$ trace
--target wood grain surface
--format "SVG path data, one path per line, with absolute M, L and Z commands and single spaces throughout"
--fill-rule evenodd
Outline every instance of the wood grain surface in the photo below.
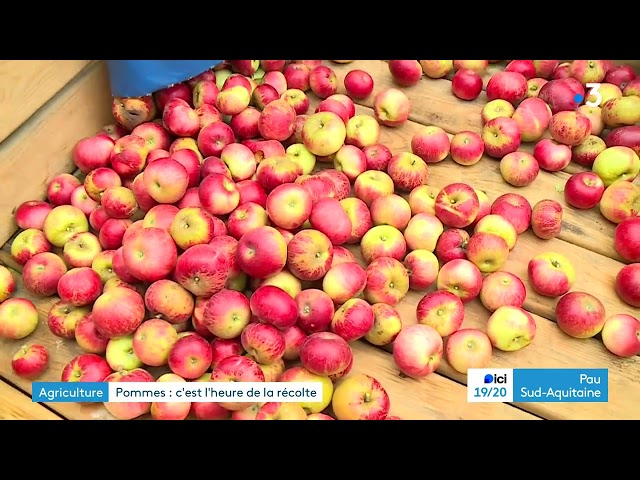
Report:
M 4 140 L 56 94 L 91 62 L 90 60 L 0 60 L 0 113 L 0 143 Z
M 102 62 L 97 62 L 84 71 L 70 82 L 16 131 L 0 145 L 0 219 L 0 243 L 4 244 L 13 234 L 17 228 L 12 215 L 15 208 L 25 201 L 45 198 L 47 182 L 60 173 L 73 171 L 75 168 L 70 155 L 75 144 L 83 137 L 97 133 L 103 125 L 113 121 L 110 112 L 111 99 L 106 68 Z

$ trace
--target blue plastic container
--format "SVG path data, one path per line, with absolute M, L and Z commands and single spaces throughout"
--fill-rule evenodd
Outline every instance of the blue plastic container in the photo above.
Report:
M 222 62 L 222 60 L 107 60 L 112 94 L 115 97 L 138 97 L 148 95 L 156 91 L 192 78 Z

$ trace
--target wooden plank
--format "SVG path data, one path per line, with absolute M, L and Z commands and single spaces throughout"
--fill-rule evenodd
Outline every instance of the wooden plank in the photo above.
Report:
M 3 113 L 0 117 L 0 143 L 48 101 L 89 64 L 91 60 L 0 60 L 0 109 Z
M 0 183 L 3 187 L 0 191 L 0 216 L 3 220 L 0 224 L 0 244 L 4 244 L 10 238 L 17 228 L 12 218 L 12 211 L 24 201 L 45 198 L 47 182 L 60 173 L 74 171 L 74 166 L 70 154 L 76 142 L 86 136 L 94 134 L 112 118 L 110 109 L 111 97 L 105 64 L 99 62 L 89 67 L 65 87 L 49 102 L 0 145 Z
M 434 165 L 430 166 L 430 178 L 437 183 L 439 178 L 449 180 L 459 178 L 463 175 L 472 181 L 474 187 L 484 190 L 494 198 L 504 193 L 512 192 L 521 194 L 534 204 L 543 199 L 554 199 L 563 205 L 565 227 L 558 238 L 614 259 L 622 260 L 613 248 L 613 234 L 615 226 L 601 215 L 598 208 L 587 210 L 577 210 L 567 204 L 564 199 L 564 186 L 570 175 L 563 172 L 540 172 L 539 176 L 531 185 L 524 187 L 513 187 L 506 183 L 499 172 L 499 162 L 485 155 L 480 162 L 472 166 L 461 167 L 449 159 Z M 419 84 L 428 86 L 424 91 L 406 90 L 413 104 L 413 119 L 398 129 L 382 128 L 381 139 L 393 152 L 410 151 L 411 138 L 425 125 L 436 125 L 446 130 L 450 135 L 465 130 L 473 130 L 469 124 L 479 122 L 479 111 L 468 112 L 467 103 L 458 100 L 446 89 L 441 88 L 434 93 L 433 85 L 446 85 L 447 80 L 425 80 Z M 391 85 L 390 74 L 373 65 L 368 72 L 377 71 L 375 93 Z M 356 61 L 353 68 L 367 69 L 372 61 Z M 357 113 L 372 115 L 371 109 L 360 106 Z M 311 101 L 312 112 L 318 102 L 314 97 Z M 349 71 L 345 68 L 338 75 L 341 79 Z M 372 97 L 364 102 L 372 105 Z
M 575 404 L 565 403 L 521 403 L 516 406 L 545 419 L 582 419 L 601 420 L 640 419 L 640 357 L 622 359 L 611 355 L 597 339 L 580 340 L 571 338 L 562 333 L 553 322 L 533 314 L 537 325 L 537 334 L 533 343 L 518 352 L 500 352 L 494 348 L 494 355 L 489 368 L 607 368 L 609 372 L 609 403 L 580 404 L 578 409 Z M 475 328 L 485 331 L 489 313 L 478 300 L 465 304 L 465 318 L 462 328 Z M 411 291 L 396 307 L 405 326 L 416 323 L 416 306 L 426 292 Z M 466 384 L 466 375 L 458 374 L 444 358 L 437 372 Z M 353 245 L 350 249 L 363 264 L 358 247 Z M 389 368 L 393 370 L 393 361 L 390 357 L 388 361 Z M 413 389 L 407 390 L 406 396 L 411 398 Z M 449 398 L 456 398 L 454 393 Z
M 0 379 L 0 420 L 61 420 L 64 419 L 49 410 L 38 403 L 32 403 L 31 398 Z
M 376 378 L 383 386 L 389 395 L 391 403 L 391 414 L 407 420 L 455 420 L 459 419 L 472 420 L 504 419 L 521 420 L 539 420 L 539 418 L 507 404 L 501 403 L 467 403 L 467 389 L 459 383 L 454 382 L 436 373 L 419 380 L 400 376 L 391 355 L 363 342 L 356 342 L 351 345 L 355 358 L 352 373 L 366 373 Z

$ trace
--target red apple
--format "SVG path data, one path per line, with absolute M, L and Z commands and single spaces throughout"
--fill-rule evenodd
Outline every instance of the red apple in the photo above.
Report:
M 540 238 L 545 239 L 555 238 L 560 232 L 562 228 L 563 207 L 556 200 L 542 200 L 533 206 L 532 210 L 531 225 L 534 234 Z
M 450 227 L 459 228 L 463 228 L 471 225 L 476 218 L 479 208 L 479 199 L 474 189 L 463 183 L 454 183 L 446 186 L 438 193 L 435 202 L 435 213 L 439 220 L 444 224 Z
M 330 332 L 320 332 L 311 334 L 307 337 L 300 350 L 300 359 L 304 367 L 312 373 L 323 376 L 339 374 L 348 368 L 353 359 L 353 353 L 347 342 L 340 336 Z
M 489 274 L 484 278 L 481 291 L 479 296 L 482 303 L 491 313 L 503 306 L 509 306 L 522 307 L 526 298 L 527 291 L 525 286 L 520 278 L 508 272 L 498 271 Z
M 489 120 L 484 126 L 482 132 L 482 137 L 485 147 L 485 153 L 494 158 L 501 158 L 510 153 L 517 151 L 521 143 L 522 138 L 520 130 L 516 121 L 511 118 L 505 117 L 499 117 Z
M 622 357 L 632 357 L 640 353 L 640 322 L 633 316 L 626 314 L 617 314 L 608 318 L 605 323 L 601 333 L 603 342 L 606 348 L 615 355 Z
M 46 346 L 35 344 L 22 346 L 12 357 L 11 365 L 13 372 L 18 376 L 23 378 L 32 380 L 42 375 L 47 369 L 49 365 L 49 354 Z
M 309 84 L 312 91 L 315 95 L 322 99 L 324 99 L 336 93 L 337 89 L 337 78 L 335 73 L 331 68 L 321 65 L 312 70 L 309 75 Z
M 21 231 L 11 242 L 11 257 L 20 265 L 24 265 L 30 259 L 37 254 L 51 251 L 52 246 L 46 238 L 45 234 L 40 230 L 33 228 Z M 73 236 L 82 235 L 93 235 L 87 232 L 84 232 Z M 97 248 L 98 253 L 101 249 L 98 242 Z M 95 242 L 91 242 L 91 246 L 95 246 Z M 69 245 L 71 239 L 65 244 Z M 72 247 L 75 244 L 71 243 Z M 86 249 L 91 251 L 91 248 Z
M 508 193 L 500 196 L 494 201 L 491 207 L 491 214 L 499 215 L 508 220 L 513 225 L 516 230 L 517 234 L 521 234 L 529 228 L 531 219 L 532 208 L 528 200 L 521 195 L 513 193 Z
M 241 337 L 241 342 L 244 349 L 251 358 L 261 364 L 268 364 L 276 362 L 282 358 L 286 349 L 286 344 L 284 334 L 277 328 L 272 325 L 261 323 L 249 323 L 242 332 Z
M 268 84 L 261 84 L 256 87 L 252 94 L 252 103 L 258 110 L 262 110 L 270 103 L 280 98 L 278 91 L 272 86 Z
M 87 137 L 80 140 L 74 147 L 72 153 L 73 162 L 84 175 L 97 168 L 110 166 L 110 159 L 115 142 L 108 136 L 103 134 L 99 134 L 92 137 Z
M 297 317 L 298 308 L 294 299 L 286 292 L 282 289 L 278 287 L 270 285 L 266 285 L 258 288 L 253 294 L 250 299 L 250 307 L 253 314 L 262 322 L 267 323 L 283 330 L 295 324 Z
M 470 236 L 464 229 L 450 228 L 443 232 L 438 239 L 435 250 L 435 253 L 437 257 L 443 265 L 455 259 L 467 259 L 466 246 Z
M 437 163 L 443 160 L 449 155 L 450 149 L 450 140 L 446 132 L 439 127 L 433 126 L 428 126 L 420 129 L 420 131 L 413 136 L 411 142 L 411 151 L 427 163 Z
M 66 382 L 103 382 L 107 376 L 113 372 L 105 359 L 97 355 L 89 353 L 84 353 L 75 357 L 64 366 L 61 375 L 61 381 Z
M 177 257 L 177 248 L 172 238 L 168 232 L 160 228 L 150 227 L 152 228 L 143 228 L 139 230 L 124 242 L 123 255 L 124 263 L 131 274 L 140 280 L 148 282 L 153 282 L 168 277 L 176 265 Z
M 306 92 L 310 87 L 309 83 L 310 69 L 304 64 L 293 63 L 285 66 L 283 73 L 286 80 L 288 90 L 289 89 L 297 89 Z
M 283 73 L 279 71 L 272 71 L 266 73 L 262 78 L 262 83 L 270 85 L 274 87 L 278 93 L 279 97 L 287 88 L 287 82 L 285 77 Z
M 389 395 L 377 379 L 365 374 L 356 374 L 345 379 L 336 386 L 331 403 L 332 409 L 337 419 L 342 420 L 383 420 L 387 418 L 389 412 L 390 404 Z
M 464 306 L 459 297 L 445 290 L 437 290 L 424 296 L 418 303 L 416 307 L 416 318 L 419 324 L 427 325 L 435 329 L 441 337 L 445 337 L 450 335 L 457 331 L 461 326 L 464 319 Z
M 504 70 L 508 72 L 516 72 L 521 74 L 528 80 L 529 80 L 536 76 L 536 67 L 533 60 L 513 60 L 508 63 Z
M 538 176 L 540 169 L 540 165 L 533 155 L 522 151 L 517 151 L 506 154 L 500 161 L 499 170 L 504 180 L 511 185 L 515 187 L 523 187 L 531 184 Z
M 588 138 L 591 133 L 591 122 L 587 116 L 577 111 L 561 111 L 553 115 L 549 123 L 549 131 L 554 140 L 565 145 L 572 146 L 577 146 L 583 143 Z
M 615 280 L 615 290 L 619 297 L 627 304 L 640 309 L 640 263 L 635 263 L 633 264 L 627 265 L 620 269 Z
M 76 188 L 83 184 L 76 177 L 70 174 L 64 173 L 53 178 L 49 183 L 47 187 L 47 197 L 50 203 L 57 206 L 62 205 L 71 205 L 71 195 Z
M 571 176 L 567 181 L 564 188 L 564 197 L 566 202 L 574 208 L 583 209 L 590 209 L 595 207 L 600 201 L 605 190 L 605 185 L 598 175 L 592 172 L 580 172 Z M 637 260 L 640 261 L 640 255 Z
M 405 123 L 409 118 L 411 111 L 411 102 L 403 91 L 394 88 L 390 88 L 382 91 L 377 94 L 374 99 L 374 114 L 379 123 L 391 127 L 397 127 Z
M 483 279 L 482 274 L 478 268 L 472 263 L 465 259 L 455 259 L 443 265 L 439 272 L 437 280 L 437 290 L 446 290 L 456 295 L 465 303 L 475 299 L 481 291 Z
M 529 281 L 534 291 L 540 295 L 550 297 L 559 297 L 569 292 L 575 281 L 575 270 L 570 260 L 560 254 L 552 252 L 545 252 L 537 255 L 528 262 L 528 275 Z
M 22 276 L 25 288 L 34 295 L 43 296 L 50 296 L 56 294 L 59 281 L 62 276 L 67 272 L 67 268 L 64 262 L 59 256 L 49 252 L 43 252 L 35 255 L 29 259 L 23 267 Z
M 560 329 L 569 336 L 582 339 L 591 338 L 600 333 L 605 323 L 606 318 L 605 307 L 597 298 L 590 294 L 583 292 L 571 292 L 561 297 L 555 308 L 556 321 Z
M 390 149 L 384 145 L 380 144 L 374 144 L 365 147 L 362 149 L 367 163 L 367 170 L 377 170 L 385 172 L 392 156 Z
M 223 122 L 216 122 L 203 127 L 200 131 L 197 137 L 197 146 L 201 153 L 204 157 L 215 156 L 219 156 L 226 145 L 234 143 L 235 139 L 234 133 L 230 126 Z
M 621 89 L 625 88 L 627 84 L 636 78 L 636 74 L 633 68 L 629 65 L 620 65 L 613 68 L 607 72 L 604 78 L 604 82 L 616 85 Z
M 546 102 L 550 107 L 553 114 L 563 111 L 574 111 L 581 102 L 577 102 L 575 98 L 585 98 L 585 93 L 584 88 L 579 82 L 574 79 L 566 78 L 552 80 L 545 84 L 540 90 L 538 97 Z
M 230 257 L 211 244 L 201 244 L 190 247 L 176 260 L 174 276 L 177 282 L 194 295 L 208 297 L 220 291 L 225 285 L 230 274 L 233 265 Z
M 348 300 L 335 311 L 331 324 L 331 331 L 349 342 L 357 340 L 365 336 L 370 331 L 374 324 L 375 317 L 371 305 L 364 300 L 357 298 L 353 298 Z
M 483 85 L 482 77 L 476 71 L 465 69 L 461 69 L 456 71 L 452 79 L 451 84 L 453 94 L 458 98 L 462 100 L 474 100 L 479 96 L 482 91 Z
M 102 292 L 102 282 L 99 275 L 92 269 L 88 267 L 80 267 L 78 268 L 73 268 L 60 277 L 57 287 L 58 294 L 62 300 L 74 306 L 81 306 L 88 305 L 94 302 Z
M 222 359 L 213 370 L 211 377 L 211 381 L 216 382 L 264 382 L 265 378 L 260 366 L 253 360 L 245 356 L 234 355 Z M 228 410 L 237 411 L 242 410 L 249 407 L 252 402 L 231 402 L 219 402 L 220 406 Z
M 374 86 L 373 78 L 366 72 L 362 70 L 356 69 L 348 72 L 344 78 L 344 85 L 347 92 L 352 98 L 360 100 L 368 97 L 372 93 Z
M 192 380 L 201 377 L 209 368 L 213 358 L 211 346 L 208 341 L 203 338 L 196 333 L 179 338 L 173 345 L 169 353 L 168 360 L 168 365 L 172 372 L 186 379 Z
M 551 139 L 545 138 L 536 143 L 533 152 L 534 158 L 538 161 L 539 167 L 546 171 L 555 172 L 560 171 L 567 167 L 571 161 L 572 157 L 572 151 L 570 147 L 557 142 Z
M 170 134 L 163 126 L 156 122 L 146 122 L 137 126 L 132 130 L 131 135 L 137 136 L 143 138 L 146 142 L 150 153 L 157 149 L 163 151 L 170 149 L 171 139 Z M 149 156 L 147 156 L 147 162 L 149 162 Z
M 272 227 L 267 226 L 254 229 L 244 234 L 238 243 L 236 259 L 240 269 L 252 277 L 262 279 L 274 275 L 282 270 L 286 264 L 287 256 L 287 245 L 281 233 Z
M 559 60 L 533 60 L 534 65 L 536 72 L 536 76 L 546 79 L 550 78 L 554 71 L 560 63 Z
M 300 292 L 295 299 L 298 310 L 298 314 L 297 323 L 306 333 L 310 334 L 329 330 L 330 325 L 334 314 L 334 305 L 332 299 L 324 291 L 316 289 L 307 289 Z
M 213 354 L 213 358 L 211 368 L 215 369 L 219 362 L 228 357 L 235 356 L 240 356 L 245 353 L 241 344 L 240 337 L 232 339 L 228 339 L 214 338 L 211 342 L 211 346 Z
M 225 215 L 230 213 L 239 205 L 240 197 L 236 185 L 231 179 L 220 173 L 212 173 L 203 179 L 199 188 L 199 197 L 203 208 L 213 215 Z
M 163 111 L 167 103 L 174 98 L 178 98 L 183 100 L 188 103 L 192 101 L 192 94 L 189 85 L 185 83 L 178 83 L 159 91 L 154 94 L 155 101 L 159 111 Z
M 413 378 L 422 378 L 434 372 L 439 366 L 442 358 L 444 345 L 442 338 L 435 329 L 427 325 L 418 324 L 405 327 L 398 335 L 394 341 L 393 352 L 393 357 L 396 364 L 402 373 Z
M 389 70 L 394 80 L 397 84 L 405 87 L 412 86 L 418 83 L 422 77 L 423 73 L 420 63 L 416 60 L 390 60 L 388 63 Z
M 15 212 L 14 217 L 18 227 L 24 230 L 29 229 L 43 230 L 44 221 L 49 212 L 53 209 L 52 205 L 43 201 L 28 201 L 19 205 Z
M 296 116 L 296 111 L 286 100 L 280 99 L 269 103 L 262 111 L 258 124 L 259 133 L 265 140 L 274 140 L 283 141 L 289 138 L 292 134 L 294 130 L 294 124 Z
M 525 98 L 527 90 L 527 78 L 521 73 L 513 71 L 502 71 L 493 75 L 487 84 L 486 91 L 488 101 L 496 99 L 502 99 L 507 101 L 515 106 Z
M 624 259 L 629 262 L 640 262 L 640 218 L 636 217 L 632 217 L 622 221 L 617 225 L 614 234 L 614 245 L 617 253 Z
M 333 245 L 341 245 L 345 243 L 351 235 L 352 229 L 352 222 L 339 201 L 335 198 L 322 198 L 313 207 L 309 219 L 312 227 L 326 235 L 331 241 Z
M 457 164 L 465 166 L 474 165 L 480 161 L 484 153 L 484 143 L 480 135 L 474 132 L 466 131 L 454 135 L 450 142 L 450 153 L 451 157 Z

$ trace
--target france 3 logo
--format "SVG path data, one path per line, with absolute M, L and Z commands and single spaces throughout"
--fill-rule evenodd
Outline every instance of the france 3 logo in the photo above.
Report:
M 493 374 L 486 374 L 484 377 L 484 384 L 507 384 L 508 382 L 508 375 L 506 374 L 499 374 L 501 375 Z

